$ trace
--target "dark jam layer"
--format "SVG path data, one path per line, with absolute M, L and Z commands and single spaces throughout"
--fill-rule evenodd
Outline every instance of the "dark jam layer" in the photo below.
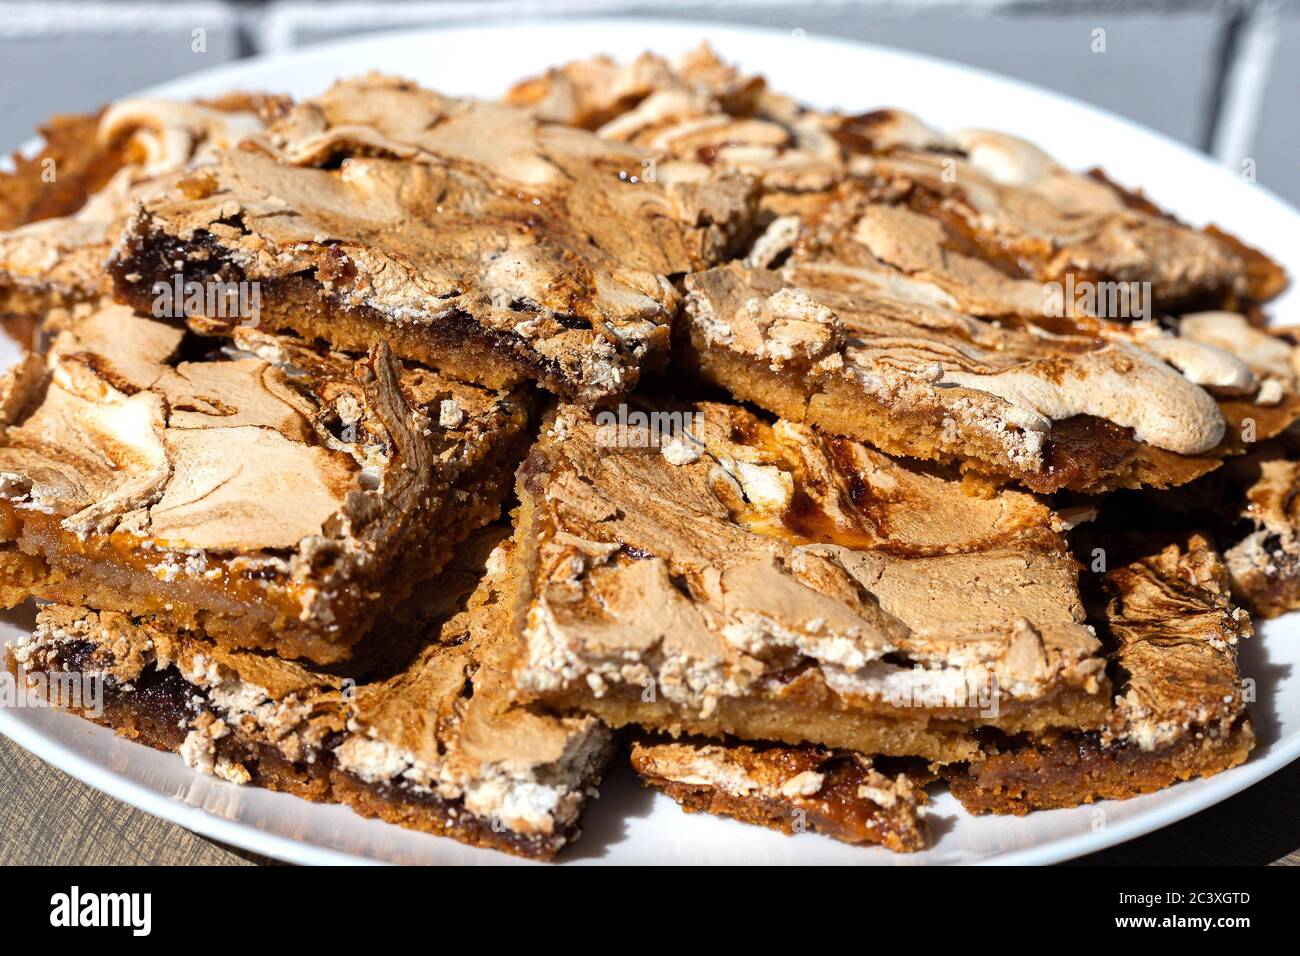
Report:
M 103 702 L 105 722 L 117 727 L 129 715 L 133 727 L 145 743 L 159 749 L 177 749 L 185 738 L 189 722 L 199 713 L 199 706 L 192 703 L 196 696 L 202 697 L 201 692 L 183 678 L 174 667 L 164 669 L 146 668 L 131 684 L 132 690 L 126 692 L 112 677 L 103 681 Z M 102 669 L 102 662 L 95 659 L 95 645 L 83 640 L 59 644 L 54 666 L 60 670 L 87 674 Z
M 1079 415 L 1055 423 L 1050 433 L 1045 454 L 1046 477 L 1040 481 L 1044 486 L 1034 488 L 1045 493 L 1063 488 L 1085 489 L 1132 457 L 1137 446 L 1130 430 L 1093 416 Z

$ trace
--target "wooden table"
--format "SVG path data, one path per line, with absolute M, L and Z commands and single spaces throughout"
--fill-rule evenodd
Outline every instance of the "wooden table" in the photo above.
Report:
M 271 862 L 204 838 L 117 801 L 51 767 L 0 736 L 0 864 L 183 864 L 246 865 Z M 1299 761 L 1243 793 L 1171 827 L 1076 862 L 1104 864 L 1276 864 L 1300 866 L 1300 765 Z

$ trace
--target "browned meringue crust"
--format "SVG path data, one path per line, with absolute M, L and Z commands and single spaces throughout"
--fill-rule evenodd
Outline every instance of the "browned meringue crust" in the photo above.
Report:
M 230 340 L 206 339 L 115 305 L 84 312 L 57 336 L 46 359 L 31 354 L 0 382 L 0 595 L 7 607 L 31 597 L 161 618 L 232 647 L 273 648 L 282 655 L 329 663 L 346 657 L 382 609 L 439 570 L 464 535 L 496 519 L 526 437 L 529 397 L 457 383 L 424 369 L 402 367 L 382 343 L 361 359 L 330 353 L 250 328 L 237 328 Z
M 769 90 L 761 77 L 745 75 L 719 60 L 705 45 L 672 64 L 653 54 L 645 54 L 629 65 L 619 65 L 607 57 L 576 61 L 516 85 L 504 98 L 544 119 L 590 129 L 606 139 L 631 143 L 656 159 L 656 177 L 662 182 L 706 182 L 736 171 L 756 178 L 762 185 L 760 201 L 765 218 L 800 209 L 818 207 L 825 201 L 826 191 L 845 175 L 844 148 L 835 136 L 840 118 L 806 109 L 792 99 Z
M 762 77 L 744 75 L 719 59 L 705 44 L 673 63 L 647 52 L 625 65 L 604 54 L 549 69 L 545 74 L 516 83 L 503 98 L 507 103 L 528 109 L 545 120 L 593 130 L 636 108 L 654 93 L 671 91 L 694 92 L 714 97 L 727 113 L 739 114 L 754 110 L 759 97 L 770 94 Z
M 1072 806 L 1100 799 L 1121 799 L 1165 788 L 1179 781 L 1212 775 L 1245 762 L 1255 742 L 1244 687 L 1237 669 L 1237 642 L 1252 633 L 1248 615 L 1230 602 L 1227 569 L 1205 537 L 1194 533 L 1170 544 L 1116 536 L 1097 537 L 1114 558 L 1136 549 L 1139 555 L 1105 573 L 1100 582 L 1105 604 L 1099 621 L 1112 645 L 1111 667 L 1118 676 L 1114 712 L 1107 726 L 1099 732 L 987 744 L 985 758 L 945 771 L 951 790 L 969 811 L 1020 814 L 1033 810 Z
M 788 422 L 767 423 L 735 405 L 702 403 L 646 406 L 644 412 L 689 414 L 687 438 L 650 448 L 649 429 L 629 418 L 623 431 L 570 405 L 558 410 L 519 473 L 522 581 L 520 624 L 526 646 L 517 674 L 521 690 L 555 706 L 592 712 L 616 726 L 632 723 L 661 731 L 824 745 L 874 754 L 923 756 L 936 761 L 964 760 L 977 751 L 970 730 L 985 725 L 1013 732 L 1099 726 L 1108 704 L 1097 641 L 1084 625 L 1074 564 L 1058 531 L 1063 521 L 1032 495 L 1015 492 L 983 498 L 965 494 L 959 481 Z
M 123 166 L 148 162 L 150 149 L 136 137 L 143 123 L 104 128 L 105 109 L 93 114 L 55 115 L 37 129 L 43 148 L 31 158 L 17 152 L 12 155 L 13 171 L 0 170 L 0 231 L 7 232 L 25 224 L 73 214 L 106 185 Z M 225 113 L 246 113 L 268 118 L 282 114 L 289 104 L 287 99 L 269 94 L 235 92 L 216 99 L 196 101 L 198 107 Z M 46 171 L 52 166 L 56 174 L 51 180 Z M 182 112 L 186 107 L 175 104 Z
M 1006 276 L 1036 281 L 1148 281 L 1159 312 L 1209 308 L 1245 309 L 1274 297 L 1286 286 L 1285 272 L 1267 257 L 1211 226 L 1201 232 L 1183 225 L 1139 195 L 1120 188 L 1100 174 L 1072 174 L 1028 142 L 987 130 L 965 130 L 945 136 L 906 112 L 885 109 L 859 115 L 815 112 L 768 90 L 761 78 L 743 75 L 704 46 L 673 64 L 648 54 L 623 67 L 604 57 L 572 63 L 517 85 L 505 98 L 546 118 L 594 129 L 600 136 L 637 144 L 660 158 L 659 173 L 677 179 L 704 179 L 720 170 L 743 170 L 763 181 L 765 207 L 774 214 L 817 210 L 839 182 L 868 182 L 893 192 L 892 201 L 913 209 L 950 235 L 950 248 L 966 251 Z M 980 315 L 1016 314 L 1021 303 L 994 290 Z
M 299 104 L 243 149 L 226 151 L 200 177 L 180 177 L 171 192 L 148 202 L 124 235 L 111 265 L 119 293 L 138 307 L 148 307 L 154 285 L 182 272 L 187 280 L 257 281 L 261 286 L 263 324 L 357 350 L 382 337 L 398 354 L 498 388 L 531 378 L 570 398 L 590 402 L 631 389 L 643 368 L 664 358 L 678 297 L 668 277 L 703 267 L 730 252 L 734 232 L 749 220 L 751 186 L 740 177 L 668 187 L 643 179 L 642 151 L 546 122 L 509 107 L 450 99 L 399 80 L 374 76 L 338 84 L 320 98 Z
M 144 744 L 180 753 L 191 767 L 236 783 L 252 783 L 318 801 L 345 803 L 359 813 L 439 835 L 524 856 L 547 859 L 577 837 L 580 812 L 596 786 L 611 751 L 610 733 L 592 718 L 546 716 L 512 701 L 508 665 L 512 653 L 510 580 L 501 556 L 490 557 L 484 574 L 485 543 L 502 535 L 478 535 L 436 582 L 424 588 L 438 618 L 423 648 L 390 678 L 361 684 L 339 673 L 321 673 L 279 658 L 228 650 L 191 632 L 177 631 L 117 613 L 50 605 L 41 609 L 35 634 L 10 646 L 12 670 L 50 675 L 68 670 L 104 680 L 103 715 L 82 714 Z
M 755 744 L 722 744 L 699 740 L 672 742 L 653 739 L 633 742 L 630 762 L 645 783 L 666 793 L 689 813 L 704 811 L 791 834 L 814 831 L 851 844 L 879 844 L 897 853 L 923 850 L 929 842 L 929 831 L 922 814 L 929 797 L 905 772 L 891 776 L 877 770 L 869 759 L 856 754 L 837 753 L 812 744 L 799 747 Z
M 1215 469 L 1224 457 L 1246 451 L 1243 422 L 1251 421 L 1250 442 L 1276 435 L 1300 415 L 1300 394 L 1294 372 L 1269 370 L 1245 347 L 1238 356 L 1227 349 L 1247 320 L 1230 312 L 1199 315 L 1178 336 L 1147 326 L 1123 326 L 1087 317 L 1062 321 L 1054 333 L 1032 325 L 981 320 L 930 300 L 914 286 L 877 282 L 850 266 L 806 261 L 797 250 L 779 271 L 734 264 L 686 277 L 687 299 L 676 352 L 679 367 L 785 418 L 865 441 L 892 454 L 957 463 L 967 472 L 1049 493 L 1063 488 L 1096 493 L 1122 487 L 1174 487 Z M 890 215 L 880 241 L 932 250 L 937 260 L 952 261 L 915 221 Z
M 279 114 L 287 102 L 281 97 L 237 93 L 209 102 L 184 103 L 149 100 L 125 100 L 91 116 L 56 117 L 40 131 L 46 142 L 41 152 L 28 160 L 16 155 L 14 173 L 0 173 L 0 314 L 17 334 L 28 335 L 50 309 L 95 301 L 111 293 L 112 283 L 105 266 L 111 247 L 135 203 L 151 194 L 154 179 L 198 161 L 262 128 L 263 120 Z

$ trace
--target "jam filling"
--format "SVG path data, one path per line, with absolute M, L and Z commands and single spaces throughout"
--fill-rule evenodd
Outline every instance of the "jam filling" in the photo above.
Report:
M 1045 453 L 1046 478 L 1026 483 L 1036 490 L 1046 493 L 1064 488 L 1085 489 L 1133 457 L 1137 446 L 1130 430 L 1095 416 L 1079 415 L 1055 423 L 1051 430 Z

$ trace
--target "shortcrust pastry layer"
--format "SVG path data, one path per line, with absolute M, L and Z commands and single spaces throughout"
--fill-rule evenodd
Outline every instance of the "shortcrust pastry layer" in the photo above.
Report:
M 643 368 L 660 364 L 668 349 L 669 324 L 680 300 L 669 278 L 707 265 L 730 253 L 737 232 L 745 232 L 751 210 L 750 185 L 741 178 L 664 185 L 642 168 L 643 152 L 503 106 L 450 99 L 399 80 L 374 76 L 339 83 L 320 98 L 299 103 L 241 149 L 225 151 L 200 173 L 176 177 L 170 190 L 149 201 L 128 226 L 110 264 L 119 295 L 141 308 L 151 300 L 154 285 L 181 274 L 186 281 L 258 282 L 267 326 L 355 350 L 383 337 L 399 355 L 498 387 L 529 378 L 569 398 L 589 403 L 633 388 Z M 200 310 L 208 330 L 229 324 Z
M 988 725 L 1012 733 L 1101 726 L 1109 703 L 1099 645 L 1083 621 L 1075 567 L 1060 530 L 1069 522 L 1033 496 L 1015 491 L 980 498 L 966 494 L 958 478 L 902 463 L 860 445 L 781 420 L 773 426 L 736 405 L 665 403 L 634 408 L 645 416 L 675 414 L 682 433 L 655 439 L 647 419 L 615 424 L 568 405 L 557 411 L 519 473 L 522 593 L 520 620 L 526 651 L 517 672 L 521 690 L 553 705 L 595 713 L 614 725 L 633 724 L 669 732 L 824 745 L 872 754 L 917 755 L 942 762 L 966 759 L 978 751 L 970 731 Z
M 269 787 L 315 801 L 344 803 L 362 815 L 518 855 L 547 859 L 578 836 L 578 816 L 597 784 L 611 750 L 610 734 L 592 718 L 544 716 L 512 701 L 508 664 L 515 647 L 510 632 L 510 582 L 500 555 L 489 556 L 483 573 L 484 538 L 481 534 L 423 596 L 444 611 L 421 649 L 390 677 L 359 683 L 339 671 L 321 672 L 276 658 L 223 649 L 198 635 L 115 613 L 52 605 L 41 608 L 35 635 L 12 644 L 10 666 L 18 673 L 74 672 L 104 681 L 103 714 L 82 714 L 154 748 L 178 752 L 193 768 L 232 782 Z
M 969 811 L 1020 814 L 1033 810 L 1073 806 L 1101 799 L 1121 799 L 1162 789 L 1179 781 L 1210 776 L 1245 762 L 1255 742 L 1246 689 L 1237 668 L 1238 641 L 1252 633 L 1248 615 L 1230 602 L 1227 568 L 1207 539 L 1199 534 L 1181 535 L 1168 543 L 1158 538 L 1116 535 L 1095 537 L 1119 563 L 1101 577 L 1101 626 L 1111 647 L 1110 661 L 1117 678 L 1114 711 L 1106 726 L 1098 731 L 1054 735 L 1040 740 L 987 740 L 983 759 L 944 770 L 951 790 Z
M 650 738 L 632 744 L 631 763 L 646 784 L 664 792 L 690 813 L 703 812 L 725 816 L 792 835 L 814 831 L 850 844 L 879 844 L 897 853 L 925 849 L 930 838 L 923 814 L 929 798 L 919 784 L 906 772 L 887 774 L 877 769 L 870 759 L 810 745 L 798 747 L 735 743 L 726 745 L 700 740 L 669 742 Z
M 529 396 L 466 385 L 397 361 L 382 343 L 363 358 L 349 357 L 241 326 L 229 340 L 203 338 L 115 305 L 79 314 L 56 338 L 47 357 L 30 355 L 4 379 L 0 469 L 0 595 L 9 607 L 29 597 L 161 618 L 232 647 L 266 648 L 326 664 L 347 657 L 384 607 L 399 601 L 445 564 L 458 540 L 496 518 L 528 436 Z

